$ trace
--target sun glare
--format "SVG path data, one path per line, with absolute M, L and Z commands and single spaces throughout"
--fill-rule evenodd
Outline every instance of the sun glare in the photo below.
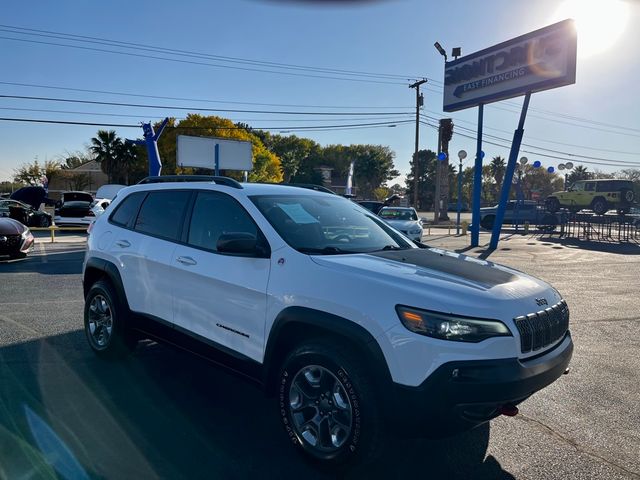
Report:
M 624 0 L 565 0 L 556 11 L 552 20 L 557 21 L 572 17 L 575 21 L 578 38 L 578 55 L 583 58 L 592 56 L 603 52 L 613 46 L 623 33 L 629 18 L 629 6 Z

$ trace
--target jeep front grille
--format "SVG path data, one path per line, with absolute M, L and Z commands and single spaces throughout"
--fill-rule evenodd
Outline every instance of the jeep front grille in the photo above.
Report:
M 521 348 L 522 354 L 539 350 L 557 341 L 563 337 L 568 330 L 569 322 L 569 310 L 566 303 L 563 299 L 562 301 L 551 307 L 541 311 L 517 317 L 514 320 L 519 332 L 521 340 Z

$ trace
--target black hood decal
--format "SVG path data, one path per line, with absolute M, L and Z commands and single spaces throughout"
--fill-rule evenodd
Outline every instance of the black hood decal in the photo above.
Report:
M 433 270 L 481 284 L 488 288 L 514 281 L 519 277 L 501 269 L 488 262 L 485 264 L 479 263 L 470 257 L 449 252 L 443 253 L 429 249 L 408 249 L 406 250 L 392 250 L 369 253 L 371 255 L 399 262 Z

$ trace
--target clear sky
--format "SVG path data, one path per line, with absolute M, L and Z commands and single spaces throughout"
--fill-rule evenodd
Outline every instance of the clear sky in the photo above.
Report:
M 60 1 L 34 0 L 5 4 L 0 22 L 0 94 L 189 107 L 344 112 L 341 116 L 286 116 L 269 113 L 217 113 L 237 121 L 244 121 L 258 128 L 371 123 L 411 120 L 416 97 L 407 80 L 428 76 L 424 113 L 431 117 L 453 116 L 456 127 L 475 128 L 477 108 L 448 115 L 442 112 L 443 59 L 432 46 L 437 39 L 447 50 L 459 45 L 466 54 L 547 25 L 586 4 L 610 5 L 613 0 L 575 0 L 558 15 L 560 0 L 451 0 L 439 2 L 420 0 L 381 0 L 374 2 L 287 2 L 251 0 L 215 1 Z M 640 3 L 629 0 L 624 20 L 608 14 L 597 14 L 591 30 L 579 31 L 579 49 L 584 55 L 586 40 L 613 44 L 602 52 L 578 59 L 577 84 L 533 95 L 523 143 L 538 147 L 525 149 L 541 152 L 540 148 L 606 159 L 585 161 L 620 165 L 587 165 L 609 172 L 628 166 L 640 167 L 640 95 L 637 89 L 640 67 L 636 49 L 640 42 Z M 26 162 L 53 158 L 83 148 L 99 127 L 0 122 L 0 180 L 10 179 L 14 168 Z M 136 124 L 169 116 L 183 117 L 187 111 L 0 98 L 0 117 L 68 120 L 101 123 Z M 325 144 L 370 143 L 388 145 L 396 152 L 396 167 L 405 175 L 413 149 L 414 124 L 398 122 L 395 127 L 318 131 L 286 130 Z M 243 59 L 382 74 L 390 76 L 358 77 L 358 81 L 315 77 L 339 75 L 307 70 L 278 70 L 310 76 L 296 76 L 245 70 L 272 70 L 260 64 L 223 63 L 244 69 L 218 67 L 223 62 L 194 54 L 218 55 Z M 521 98 L 485 108 L 485 132 L 509 140 L 516 125 Z M 117 47 L 100 43 L 74 42 L 42 30 L 193 52 L 173 56 L 155 51 Z M 470 164 L 476 141 L 454 134 L 450 151 L 468 150 Z M 436 131 L 423 125 L 420 146 L 436 150 Z M 486 158 L 509 155 L 507 148 L 485 145 Z M 142 135 L 140 127 L 115 129 L 121 137 L 136 138 Z M 562 161 L 524 152 L 530 161 L 539 160 L 546 166 L 555 166 Z M 181 100 L 118 95 L 114 93 L 189 98 Z M 109 94 L 47 88 L 41 86 L 116 92 Z M 387 116 L 357 116 L 353 112 L 392 112 Z M 16 109 L 55 110 L 67 113 L 21 110 Z M 295 107 L 254 105 L 258 104 L 299 105 Z M 60 47 L 49 43 L 72 45 L 82 48 Z M 133 55 L 173 58 L 171 61 Z

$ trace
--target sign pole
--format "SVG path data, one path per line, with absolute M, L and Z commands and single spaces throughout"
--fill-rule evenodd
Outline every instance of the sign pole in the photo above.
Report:
M 456 223 L 456 235 L 460 235 L 460 220 L 461 216 L 462 198 L 462 163 L 463 159 L 459 158 L 458 186 L 457 214 Z
M 515 130 L 512 145 L 505 175 L 503 182 L 500 200 L 496 214 L 496 217 L 494 222 L 490 244 L 490 249 L 496 249 L 498 244 L 499 238 L 504 217 L 505 210 L 508 199 L 514 172 L 515 170 L 516 162 L 524 132 L 524 124 L 531 96 L 531 92 L 527 92 L 525 96 L 520 118 L 517 130 Z
M 214 149 L 214 151 L 215 171 L 214 169 L 215 176 L 219 176 L 220 175 L 219 170 L 219 144 L 216 143 Z
M 482 184 L 482 144 L 483 116 L 484 104 L 480 103 L 478 106 L 478 121 L 477 146 L 474 170 L 474 174 L 472 216 L 471 247 L 477 247 L 479 243 L 480 213 L 481 190 Z

